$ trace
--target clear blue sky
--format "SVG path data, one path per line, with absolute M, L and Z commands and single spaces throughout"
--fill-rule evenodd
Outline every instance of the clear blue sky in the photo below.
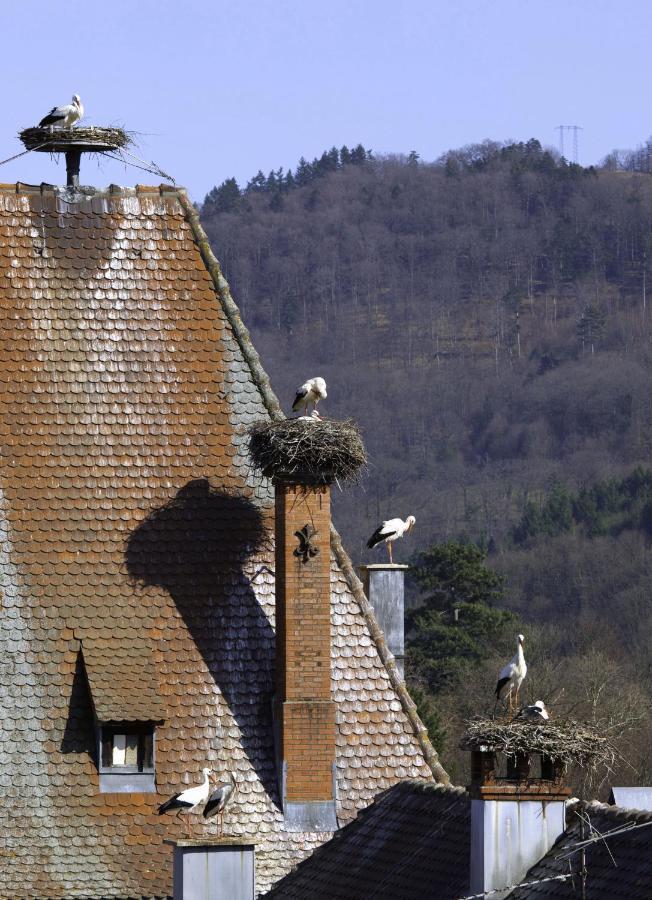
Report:
M 652 4 L 647 0 L 445 0 L 100 0 L 4 0 L 0 5 L 1 46 L 0 65 L 4 112 L 0 137 L 0 159 L 22 149 L 14 134 L 78 92 L 86 107 L 88 124 L 120 124 L 141 134 L 137 155 L 154 160 L 200 201 L 213 185 L 234 174 L 241 183 L 260 169 L 294 166 L 301 155 L 311 158 L 330 146 L 361 143 L 379 153 L 416 151 L 430 161 L 447 149 L 482 140 L 537 137 L 544 143 L 557 145 L 556 124 L 581 124 L 580 163 L 598 162 L 610 149 L 634 147 L 652 133 L 649 83 Z M 64 169 L 42 154 L 31 154 L 0 168 L 0 181 L 64 182 Z M 157 183 L 154 177 L 108 161 L 85 161 L 82 183 Z

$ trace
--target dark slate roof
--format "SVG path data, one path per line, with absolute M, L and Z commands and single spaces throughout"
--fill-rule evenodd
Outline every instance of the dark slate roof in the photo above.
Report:
M 286 833 L 279 807 L 271 721 L 274 653 L 274 592 L 271 487 L 251 471 L 243 447 L 247 425 L 281 412 L 184 191 L 146 188 L 70 193 L 46 187 L 0 186 L 0 588 L 0 770 L 1 896 L 39 898 L 166 896 L 171 890 L 171 855 L 163 839 L 182 835 L 182 824 L 155 814 L 161 799 L 201 779 L 202 766 L 236 769 L 240 788 L 225 817 L 225 833 L 257 840 L 257 882 L 264 891 L 329 835 Z M 405 777 L 429 779 L 437 761 L 336 535 L 332 538 L 332 683 L 338 722 L 336 772 L 339 817 L 346 822 L 383 790 Z M 156 746 L 158 794 L 101 794 L 98 789 L 92 707 L 84 661 L 91 681 L 92 698 L 103 715 L 163 715 Z M 194 835 L 214 835 L 219 823 L 200 821 Z
M 387 790 L 369 807 L 281 881 L 265 897 L 271 900 L 349 900 L 452 900 L 469 892 L 470 801 L 464 789 L 407 781 Z
M 564 881 L 548 881 L 514 890 L 509 896 L 511 900 L 525 900 L 531 898 L 566 899 L 580 896 L 580 854 L 574 852 L 569 858 L 564 858 L 575 845 L 582 840 L 580 814 L 587 820 L 584 839 L 590 838 L 589 823 L 593 836 L 607 835 L 604 841 L 599 839 L 586 848 L 587 888 L 587 900 L 649 900 L 652 896 L 652 813 L 624 809 L 596 802 L 571 805 L 567 812 L 567 830 L 545 857 L 529 870 L 523 881 L 529 882 L 565 874 L 572 870 L 575 878 Z M 607 833 L 630 826 L 642 826 L 609 837 Z

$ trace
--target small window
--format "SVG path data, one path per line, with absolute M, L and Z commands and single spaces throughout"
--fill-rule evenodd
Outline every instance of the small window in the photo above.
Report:
M 105 726 L 102 729 L 102 769 L 117 769 L 136 772 L 153 771 L 153 728 L 116 728 Z
M 151 725 L 131 724 L 99 727 L 100 790 L 104 792 L 149 792 L 155 790 L 154 775 L 154 727 Z

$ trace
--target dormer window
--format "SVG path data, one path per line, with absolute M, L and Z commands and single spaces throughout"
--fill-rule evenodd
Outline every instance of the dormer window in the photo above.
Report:
M 111 648 L 103 639 L 90 637 L 84 639 L 81 653 L 94 713 L 96 736 L 96 757 L 100 792 L 155 792 L 156 728 L 164 722 L 166 711 L 159 689 L 157 673 L 150 647 L 140 634 L 121 635 L 119 647 Z
M 156 792 L 155 781 L 154 752 L 155 736 L 153 723 L 119 723 L 98 725 L 98 749 L 100 784 L 100 792 Z

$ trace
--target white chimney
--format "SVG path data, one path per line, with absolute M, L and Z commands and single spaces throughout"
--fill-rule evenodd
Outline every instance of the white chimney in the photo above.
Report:
M 366 594 L 372 607 L 379 626 L 383 632 L 389 649 L 394 656 L 399 673 L 404 677 L 404 578 L 408 565 L 392 564 L 374 564 L 360 567 Z
M 241 839 L 220 837 L 215 839 L 193 840 L 172 840 L 164 842 L 173 845 L 173 900 L 255 900 L 255 846 L 251 843 L 243 843 Z
M 468 789 L 472 799 L 471 826 L 470 893 L 494 892 L 497 900 L 507 896 L 511 886 L 519 883 L 531 867 L 546 854 L 565 828 L 565 804 L 571 790 L 563 784 L 562 767 L 542 757 L 540 777 L 532 776 L 536 754 L 508 758 L 505 777 L 497 776 L 497 754 L 475 749 L 472 753 L 472 783 Z

